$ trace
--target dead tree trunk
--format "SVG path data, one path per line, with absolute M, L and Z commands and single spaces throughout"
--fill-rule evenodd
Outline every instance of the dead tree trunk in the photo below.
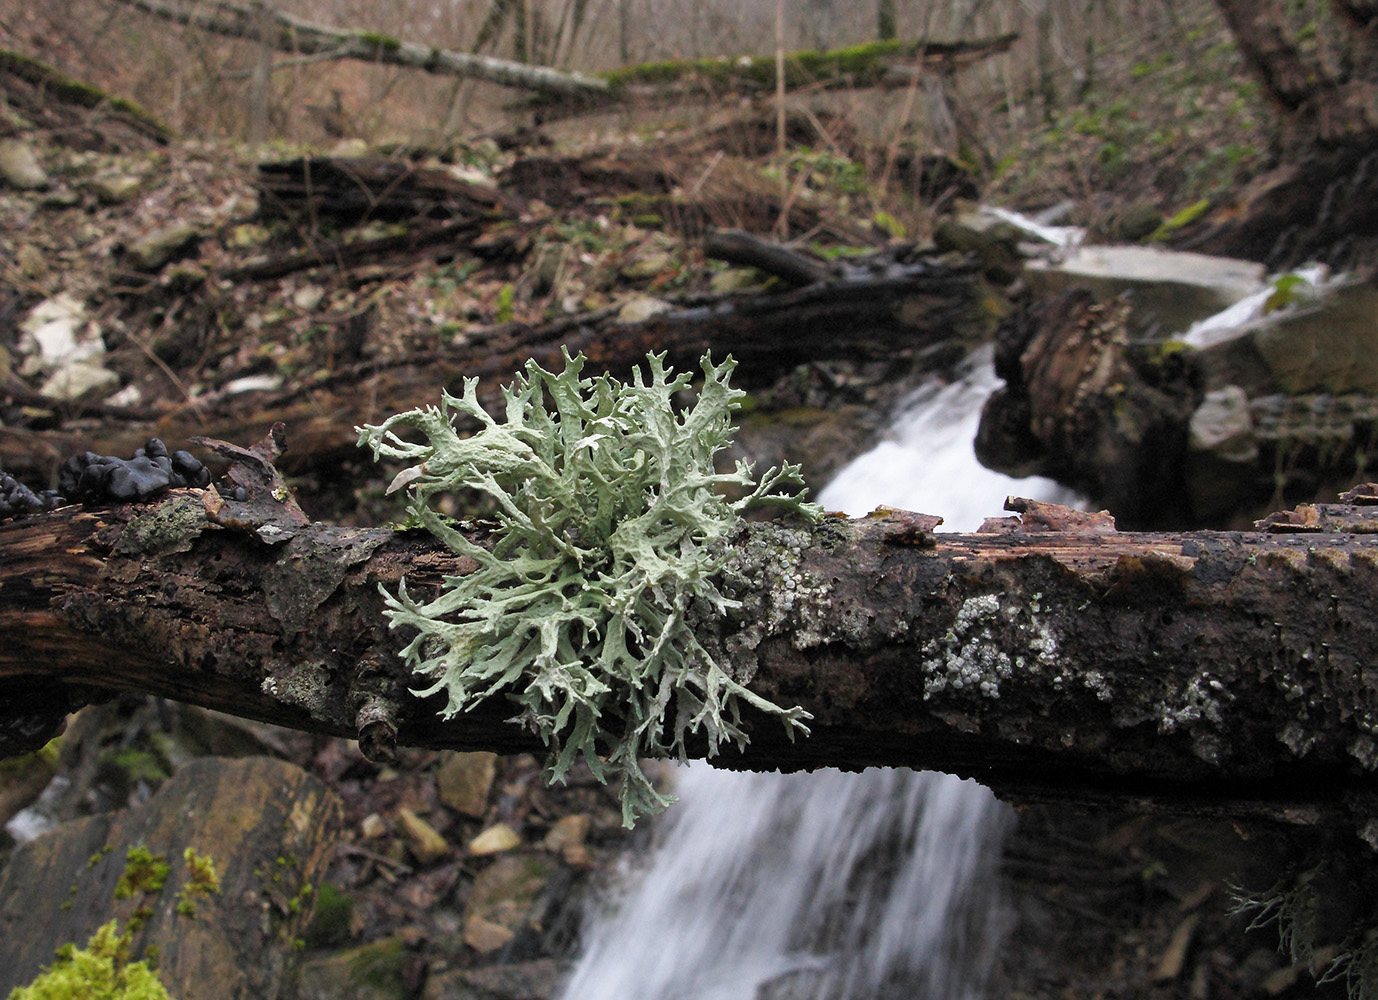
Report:
M 727 765 L 758 769 L 908 765 L 974 776 L 1012 800 L 1149 801 L 1212 815 L 1266 817 L 1353 831 L 1378 847 L 1378 667 L 1378 525 L 1371 506 L 1317 506 L 1274 518 L 1258 532 L 1118 533 L 1109 518 L 1021 501 L 1022 519 L 997 519 L 981 534 L 933 535 L 934 518 L 889 511 L 860 520 L 827 519 L 815 527 L 776 523 L 744 525 L 734 542 L 732 578 L 740 580 L 741 611 L 699 628 L 701 641 L 768 698 L 812 712 L 812 736 L 790 743 L 774 719 L 749 718 L 753 743 Z M 424 534 L 313 523 L 295 505 L 262 450 L 242 451 L 229 476 L 250 498 L 224 500 L 216 491 L 178 491 L 158 503 L 94 510 L 73 507 L 0 525 L 0 680 L 5 716 L 0 738 L 9 753 L 41 740 L 72 705 L 117 689 L 137 690 L 292 727 L 359 738 L 381 754 L 392 744 L 511 751 L 537 749 L 534 738 L 503 721 L 509 708 L 498 700 L 451 723 L 439 720 L 436 701 L 413 697 L 395 652 L 404 639 L 387 631 L 379 591 L 405 577 L 414 596 L 471 567 Z

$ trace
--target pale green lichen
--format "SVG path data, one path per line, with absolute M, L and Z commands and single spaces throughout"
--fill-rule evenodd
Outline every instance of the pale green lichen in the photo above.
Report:
M 445 692 L 447 719 L 500 692 L 521 707 L 515 720 L 537 732 L 549 747 L 548 778 L 561 781 L 580 758 L 600 780 L 620 775 L 624 824 L 664 808 L 672 799 L 658 793 L 638 763 L 642 757 L 686 757 L 686 738 L 702 732 L 710 755 L 725 741 L 746 743 L 739 710 L 743 702 L 782 718 L 788 729 L 806 732 L 803 709 L 780 707 L 751 692 L 732 665 L 718 662 L 697 639 L 685 616 L 723 615 L 740 606 L 719 589 L 725 542 L 745 509 L 768 503 L 816 520 L 822 511 L 789 489 L 799 485 L 797 466 L 773 469 L 756 482 L 749 464 L 739 462 L 731 473 L 716 473 L 713 458 L 732 440 L 732 411 L 744 393 L 728 386 L 734 362 L 701 361 L 705 380 L 691 408 L 676 406 L 676 396 L 691 387 L 691 377 L 666 370 L 663 355 L 648 357 L 649 380 L 637 368 L 629 385 L 608 376 L 580 378 L 585 358 L 566 355 L 562 374 L 547 372 L 533 361 L 503 394 L 506 422 L 496 421 L 477 400 L 477 379 L 466 379 L 461 396 L 442 395 L 442 406 L 412 410 L 358 431 L 375 456 L 415 462 L 393 481 L 412 492 L 411 514 L 446 545 L 478 563 L 471 574 L 449 577 L 434 600 L 417 601 L 402 584 L 397 595 L 385 593 L 391 624 L 417 630 L 402 654 L 416 672 L 434 682 L 418 695 Z M 434 497 L 463 488 L 482 490 L 496 500 L 498 524 L 491 549 L 474 543 L 433 508 Z M 453 423 L 460 416 L 478 421 L 478 430 L 464 437 Z M 409 443 L 397 431 L 418 430 L 428 441 Z M 721 487 L 747 491 L 733 503 L 719 494 Z
M 1368 919 L 1360 919 L 1351 926 L 1345 939 L 1333 949 L 1323 969 L 1318 967 L 1319 930 L 1324 912 L 1329 905 L 1322 885 L 1328 872 L 1327 862 L 1322 862 L 1309 868 L 1289 874 L 1262 893 L 1249 893 L 1235 886 L 1230 886 L 1233 899 L 1232 915 L 1252 915 L 1248 930 L 1274 925 L 1279 934 L 1279 950 L 1288 956 L 1294 965 L 1304 963 L 1312 969 L 1318 985 L 1343 981 L 1349 1000 L 1378 1000 L 1378 916 L 1370 912 Z

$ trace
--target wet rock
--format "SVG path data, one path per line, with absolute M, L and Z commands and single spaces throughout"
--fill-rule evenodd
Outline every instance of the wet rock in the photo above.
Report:
M 481 856 L 509 851 L 521 846 L 521 838 L 511 827 L 504 823 L 499 823 L 483 831 L 470 842 L 469 853 L 474 856 Z
M 642 295 L 633 297 L 623 304 L 618 313 L 618 323 L 637 323 L 642 322 L 660 313 L 670 310 L 671 306 L 665 301 Z
M 1134 335 L 1183 333 L 1196 321 L 1219 312 L 1263 288 L 1266 269 L 1259 263 L 1146 247 L 1122 246 L 1081 246 L 1065 252 L 1059 260 L 1032 260 L 1025 266 L 1024 277 L 1037 295 L 1053 295 L 1074 287 L 1088 288 L 1100 302 L 1127 295 L 1131 303 L 1129 330 Z
M 467 969 L 448 970 L 430 975 L 421 996 L 423 1000 L 538 1000 L 555 996 L 564 969 L 554 959 L 544 958 L 526 962 Z
M 1378 394 L 1378 290 L 1366 282 L 1355 281 L 1325 288 L 1312 305 L 1273 314 L 1256 324 L 1249 335 L 1278 388 L 1289 394 L 1313 392 Z
M 574 868 L 586 869 L 592 866 L 593 860 L 586 842 L 591 823 L 590 816 L 584 812 L 561 817 L 554 825 L 544 838 L 541 845 L 545 849 L 560 854 L 565 863 Z
M 292 764 L 260 757 L 236 761 L 202 757 L 186 765 L 140 807 L 73 820 L 15 850 L 0 877 L 0 996 L 33 979 L 63 942 L 85 943 L 96 928 L 114 917 L 126 921 L 137 907 L 147 907 L 147 918 L 130 943 L 135 955 L 157 946 L 159 977 L 175 997 L 204 1000 L 288 996 L 300 958 L 289 943 L 302 932 L 311 911 L 309 885 L 317 885 L 329 861 L 342 818 L 342 804 L 325 784 Z M 164 858 L 170 869 L 165 883 L 122 901 L 114 898 L 115 885 L 126 868 L 126 852 L 136 845 Z M 222 891 L 197 899 L 194 920 L 178 912 L 178 893 L 188 878 L 187 846 L 214 860 Z
M 447 855 L 451 849 L 448 841 L 428 823 L 410 809 L 404 807 L 397 810 L 397 823 L 409 849 L 418 862 L 424 866 L 434 863 Z
M 1008 284 L 1018 276 L 1023 260 L 1019 245 L 1024 233 L 1008 222 L 969 206 L 943 219 L 935 229 L 933 236 L 934 242 L 940 251 L 974 255 L 987 275 L 1001 284 Z
M 437 790 L 441 802 L 462 815 L 481 819 L 486 812 L 488 798 L 496 773 L 497 755 L 490 752 L 449 752 L 445 757 L 436 773 Z
M 620 275 L 630 281 L 650 280 L 669 270 L 674 264 L 674 255 L 669 250 L 652 245 L 638 249 L 620 269 Z
M 43 189 L 49 186 L 49 178 L 32 147 L 27 143 L 13 139 L 0 140 L 0 179 L 10 186 L 23 190 Z
M 1230 386 L 1225 388 L 1208 392 L 1191 418 L 1189 425 L 1189 448 L 1196 452 L 1209 452 L 1224 460 L 1235 462 L 1250 463 L 1258 458 L 1258 445 L 1255 437 L 1247 392 L 1237 386 Z
M 759 289 L 762 284 L 762 277 L 761 273 L 751 268 L 729 268 L 725 270 L 714 272 L 710 279 L 709 290 L 717 294 L 723 294 L 751 289 Z
M 463 942 L 480 954 L 487 954 L 499 950 L 508 944 L 515 935 L 513 931 L 499 924 L 475 916 L 469 918 L 465 923 L 463 934 Z
M 353 1000 L 403 1000 L 412 995 L 406 980 L 408 951 L 403 940 L 398 937 L 389 937 L 350 949 L 311 959 L 303 964 L 298 995 L 299 1000 L 334 1000 L 347 996 Z
M 542 925 L 544 895 L 559 862 L 537 851 L 519 854 L 503 854 L 478 873 L 473 882 L 464 916 L 466 939 L 471 935 L 492 948 L 501 947 L 514 937 L 525 932 L 538 932 Z M 494 943 L 505 937 L 485 925 L 493 925 L 509 932 L 501 943 Z

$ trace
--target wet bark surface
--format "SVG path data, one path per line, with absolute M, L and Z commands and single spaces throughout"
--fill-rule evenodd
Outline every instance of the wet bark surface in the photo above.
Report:
M 766 697 L 810 711 L 812 736 L 791 743 L 773 719 L 753 719 L 751 746 L 720 763 L 756 769 L 908 765 L 974 776 L 1011 800 L 1149 801 L 1214 815 L 1251 815 L 1341 826 L 1376 841 L 1378 682 L 1368 654 L 1378 640 L 1378 521 L 1365 506 L 1316 506 L 1288 513 L 1255 532 L 1121 533 L 1106 519 L 1025 503 L 1022 520 L 1000 519 L 983 535 L 933 535 L 933 518 L 892 511 L 861 520 L 826 519 L 816 527 L 776 523 L 746 525 L 734 541 L 727 582 L 745 606 L 730 618 L 697 623 L 701 640 Z M 425 534 L 312 523 L 276 491 L 270 470 L 248 501 L 223 500 L 215 491 L 177 491 L 161 502 L 98 510 L 68 508 L 0 526 L 6 602 L 0 613 L 0 681 L 6 691 L 42 692 L 17 711 L 38 735 L 90 689 L 138 690 L 300 729 L 358 737 L 382 755 L 395 745 L 512 751 L 539 749 L 535 738 L 502 721 L 508 713 L 500 700 L 446 723 L 437 716 L 441 701 L 414 698 L 396 652 L 405 638 L 387 631 L 378 585 L 422 593 L 470 567 Z

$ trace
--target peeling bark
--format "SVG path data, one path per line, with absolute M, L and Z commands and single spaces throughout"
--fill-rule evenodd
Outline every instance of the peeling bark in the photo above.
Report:
M 744 603 L 739 613 L 694 625 L 702 641 L 773 701 L 801 705 L 813 715 L 811 737 L 790 743 L 775 720 L 754 718 L 751 746 L 721 763 L 755 769 L 908 765 L 974 776 L 1008 799 L 1153 802 L 1214 815 L 1263 817 L 1352 829 L 1378 847 L 1378 667 L 1378 517 L 1371 506 L 1310 506 L 1252 532 L 1132 533 L 1115 531 L 1109 521 L 1024 502 L 1023 518 L 992 521 L 986 534 L 934 535 L 934 518 L 888 510 L 858 521 L 833 517 L 812 528 L 786 523 L 746 524 L 734 540 L 727 584 Z M 534 737 L 506 723 L 501 702 L 444 723 L 435 700 L 411 696 L 395 652 L 405 638 L 388 632 L 378 591 L 405 576 L 414 595 L 470 567 L 425 534 L 311 523 L 289 499 L 264 449 L 243 451 L 230 476 L 247 500 L 226 500 L 214 491 L 178 490 L 159 503 L 97 510 L 71 508 L 0 525 L 0 682 L 9 714 L 56 724 L 74 696 L 93 690 L 137 690 L 301 729 L 363 738 L 382 754 L 395 744 L 507 752 L 538 749 Z

